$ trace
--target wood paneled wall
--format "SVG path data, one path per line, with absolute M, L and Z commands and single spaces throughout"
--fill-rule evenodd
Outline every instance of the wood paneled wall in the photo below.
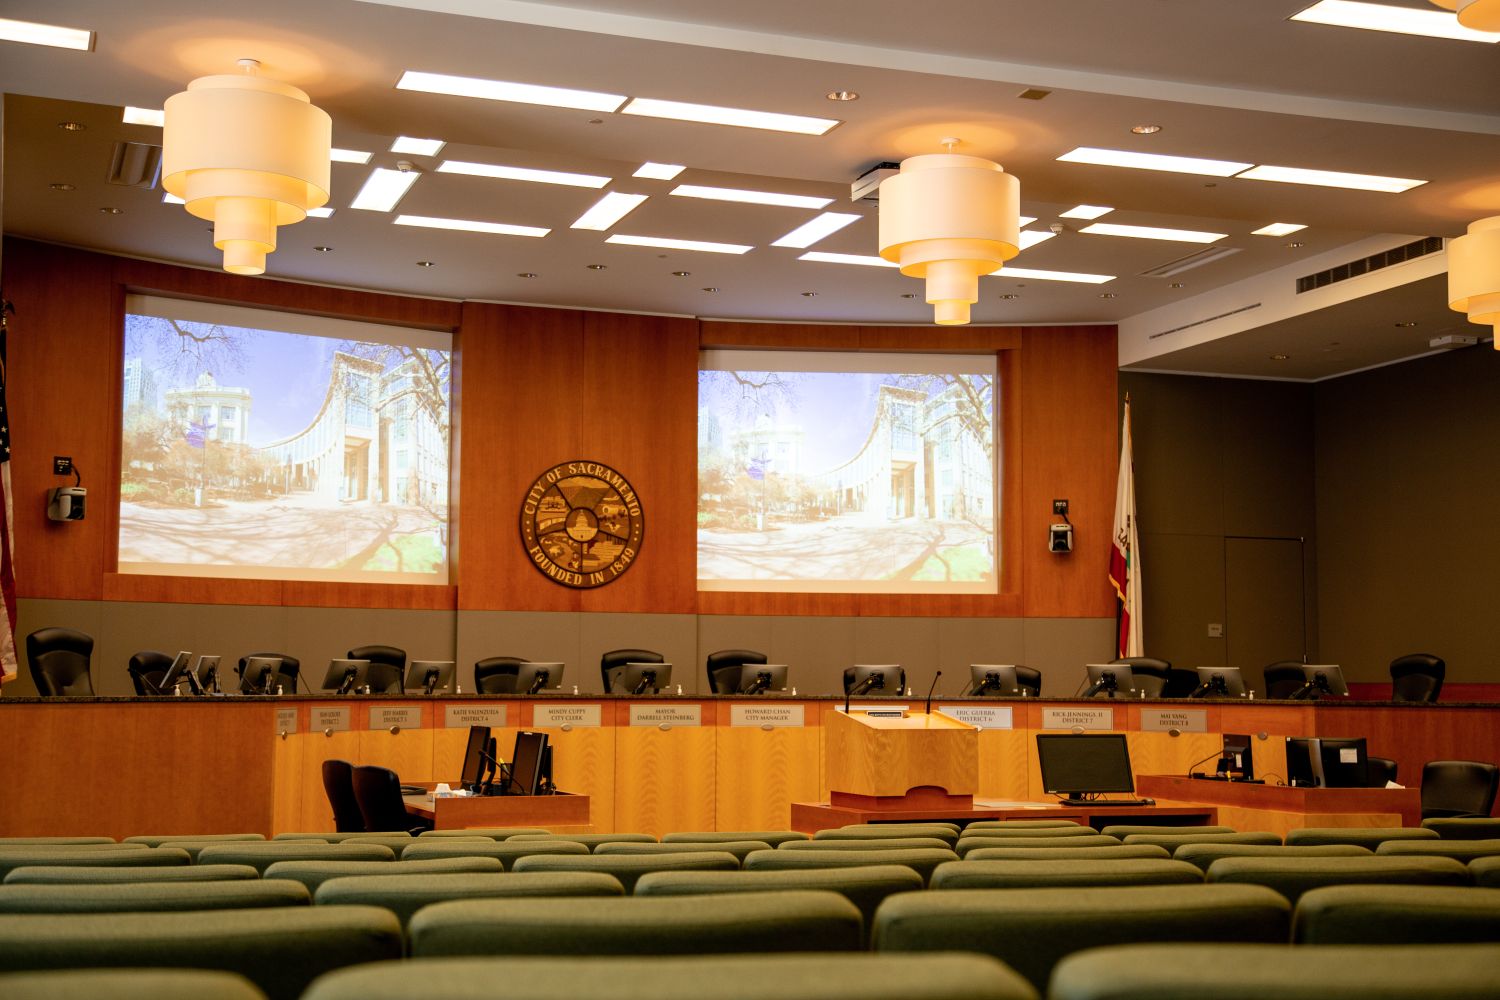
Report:
M 875 327 L 701 322 L 681 318 L 431 300 L 235 276 L 10 239 L 5 247 L 6 294 L 17 306 L 9 343 L 19 590 L 21 597 L 324 607 L 739 614 L 1107 617 L 1114 607 L 1105 576 L 1117 442 L 1115 422 L 1116 337 L 1113 327 L 997 328 Z M 200 579 L 115 573 L 123 301 L 129 290 L 440 329 L 455 332 L 453 573 L 450 587 L 228 580 L 206 588 Z M 696 593 L 696 373 L 700 346 L 837 350 L 996 352 L 1001 373 L 1004 471 L 1002 585 L 998 595 L 796 595 Z M 532 480 L 553 464 L 578 458 L 612 465 L 632 482 L 646 505 L 646 531 L 641 560 L 615 583 L 578 592 L 552 583 L 531 568 L 519 540 L 519 500 Z M 89 519 L 64 526 L 46 521 L 43 505 L 53 454 L 72 455 L 91 490 Z M 1071 556 L 1048 555 L 1042 544 L 1053 497 L 1071 499 L 1078 548 Z

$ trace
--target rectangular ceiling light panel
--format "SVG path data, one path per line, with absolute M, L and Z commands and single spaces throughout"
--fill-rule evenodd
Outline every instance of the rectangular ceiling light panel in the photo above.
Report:
M 1058 217 L 1076 219 L 1093 220 L 1115 211 L 1113 207 L 1086 205 L 1079 205 L 1061 213 Z
M 634 172 L 633 176 L 639 178 L 663 180 L 673 180 L 685 169 L 684 165 L 659 163 L 649 161 L 644 163 Z
M 825 212 L 773 242 L 772 246 L 798 248 L 806 248 L 862 218 L 860 214 Z
M 550 233 L 550 229 L 473 220 L 455 219 L 409 215 L 400 215 L 394 220 L 397 225 L 482 233 L 488 234 L 533 237 L 537 238 L 544 237 Z
M 421 176 L 420 172 L 377 168 L 371 172 L 349 207 L 356 209 L 387 212 L 392 211 L 412 185 Z
M 1022 279 L 1045 280 L 1092 284 L 1100 284 L 1115 280 L 1115 276 L 1107 275 L 1021 268 L 1007 265 L 996 271 L 989 276 Z
M 1057 234 L 1047 231 L 1021 231 L 1019 234 L 1019 249 L 1023 251 L 1029 248 L 1052 238 Z
M 1210 243 L 1226 238 L 1228 234 L 1155 227 L 1145 227 L 1115 224 L 1095 223 L 1078 231 L 1087 234 L 1196 243 Z
M 428 156 L 436 156 L 446 144 L 444 140 L 434 139 L 426 139 L 400 136 L 391 144 L 390 151 L 394 153 Z
M 620 111 L 627 114 L 709 124 L 718 124 L 810 135 L 823 135 L 842 122 L 838 120 L 749 110 L 637 97 Z
M 1251 235 L 1278 237 L 1292 234 L 1307 228 L 1302 224 L 1280 223 L 1272 223 L 1253 231 Z
M 0 40 L 86 51 L 93 49 L 94 34 L 91 30 L 79 29 L 33 22 L 0 18 Z
M 164 110 L 143 108 L 131 106 L 127 106 L 123 108 L 122 123 L 159 127 L 164 127 Z
M 602 231 L 610 228 L 647 199 L 646 195 L 611 192 L 605 195 L 574 222 L 570 228 Z
M 753 246 L 702 241 L 682 240 L 667 238 L 632 235 L 616 234 L 607 238 L 606 243 L 666 249 L 674 249 L 727 254 L 742 254 L 752 250 Z
M 333 148 L 330 152 L 330 158 L 332 162 L 359 164 L 367 164 L 372 156 L 371 152 L 356 150 Z
M 1238 162 L 1087 147 L 1079 147 L 1058 157 L 1057 161 L 1193 174 L 1205 176 L 1228 177 L 1250 168 L 1252 164 Z
M 627 100 L 626 96 L 589 91 L 425 72 L 406 71 L 396 85 L 398 89 L 563 108 L 601 112 L 615 112 Z
M 802 255 L 797 259 L 807 261 L 877 267 L 894 268 L 900 265 L 878 256 L 873 256 L 826 252 L 811 251 Z
M 809 196 L 695 185 L 680 185 L 669 192 L 676 196 L 763 205 L 816 209 L 824 208 L 832 202 L 832 198 Z
M 1423 180 L 1301 168 L 1261 165 L 1240 174 L 1238 178 L 1386 193 L 1401 193 L 1427 183 Z
M 446 161 L 438 166 L 438 172 L 502 179 L 598 189 L 610 183 L 611 177 L 510 166 L 457 161 Z
M 1311 6 L 1291 16 L 1294 21 L 1449 39 L 1493 43 L 1500 42 L 1500 34 L 1473 30 L 1460 25 L 1453 14 L 1438 10 L 1391 6 L 1384 3 L 1355 2 L 1351 0 L 1321 0 Z

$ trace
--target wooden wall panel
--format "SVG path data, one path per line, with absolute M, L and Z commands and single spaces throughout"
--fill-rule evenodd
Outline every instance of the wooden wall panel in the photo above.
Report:
M 791 802 L 824 801 L 820 791 L 822 730 L 819 703 L 803 704 L 804 726 L 763 729 L 755 726 L 732 726 L 733 703 L 721 702 L 714 706 L 717 716 L 715 830 L 789 830 Z
M 102 596 L 104 600 L 167 603 L 279 606 L 283 603 L 283 580 L 253 580 L 124 574 L 109 572 L 103 575 Z

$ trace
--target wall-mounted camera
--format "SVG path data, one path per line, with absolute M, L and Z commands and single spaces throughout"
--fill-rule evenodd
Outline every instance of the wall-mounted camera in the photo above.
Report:
M 48 493 L 48 503 L 47 514 L 50 519 L 56 521 L 75 521 L 84 519 L 85 513 L 86 488 L 72 486 L 50 489 Z
M 1054 523 L 1049 526 L 1049 553 L 1062 554 L 1070 553 L 1073 549 L 1073 526 L 1069 523 Z

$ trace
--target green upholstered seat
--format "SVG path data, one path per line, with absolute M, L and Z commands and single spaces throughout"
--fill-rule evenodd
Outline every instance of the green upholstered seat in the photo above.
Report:
M 876 956 L 835 953 L 704 957 L 572 958 L 562 963 L 553 958 L 476 958 L 410 961 L 358 967 L 328 975 L 316 983 L 302 1000 L 495 1000 L 501 982 L 505 1000 L 579 1000 L 584 997 L 617 1000 L 771 1000 L 776 997 L 803 1000 L 1036 1000 L 1036 994 L 1022 978 L 992 959 L 977 955 Z
M 0 885 L 0 913 L 104 913 L 235 909 L 310 905 L 311 897 L 305 887 L 294 882 L 256 881 L 156 882 L 85 884 L 18 884 Z
M 936 866 L 945 862 L 960 860 L 954 851 L 929 848 L 900 850 L 821 850 L 817 851 L 780 849 L 753 852 L 744 859 L 744 868 L 748 870 L 779 870 L 854 867 L 865 865 L 901 865 L 916 871 L 926 884 Z
M 932 837 L 881 837 L 872 839 L 816 839 L 805 841 L 792 841 L 779 846 L 779 850 L 880 850 L 925 849 L 953 850 L 953 841 Z
M 1375 850 L 1381 843 L 1394 840 L 1440 840 L 1437 831 L 1420 827 L 1362 828 L 1303 828 L 1288 831 L 1285 840 L 1286 844 L 1295 846 L 1306 845 L 1350 844 Z
M 1293 943 L 1322 944 L 1443 944 L 1500 942 L 1500 890 L 1449 886 L 1403 885 L 1341 885 L 1313 889 L 1303 894 L 1297 902 L 1293 923 Z
M 459 899 L 528 897 L 622 896 L 625 890 L 616 878 L 602 873 L 576 872 L 496 873 L 374 875 L 336 878 L 325 881 L 318 887 L 315 899 L 319 905 L 365 905 L 378 906 L 393 911 L 405 927 L 419 909 L 430 904 Z
M 834 829 L 819 830 L 813 836 L 813 840 L 863 840 L 888 838 L 905 839 L 916 837 L 937 838 L 950 844 L 957 840 L 961 830 L 956 824 L 938 823 L 882 823 L 878 824 L 856 824 Z
M 1450 858 L 1369 856 L 1365 857 L 1234 857 L 1217 859 L 1207 869 L 1206 880 L 1211 883 L 1247 883 L 1272 888 L 1295 903 L 1303 892 L 1326 885 L 1367 884 L 1471 885 L 1469 871 L 1462 863 Z
M 1090 827 L 1069 823 L 1065 825 L 1041 827 L 1032 826 L 1018 827 L 1008 827 L 988 826 L 981 828 L 972 825 L 964 830 L 961 839 L 966 840 L 978 838 L 991 839 L 1028 838 L 1095 838 L 1105 834 Z
M 1123 840 L 1127 836 L 1139 834 L 1150 834 L 1188 832 L 1208 834 L 1230 834 L 1240 832 L 1232 827 L 1221 825 L 1200 825 L 1186 826 L 1162 824 L 1151 825 L 1143 824 L 1111 824 L 1101 828 L 1100 832 Z
M 1282 837 L 1269 831 L 1250 831 L 1252 832 L 1218 834 L 1178 833 L 1130 834 L 1123 839 L 1126 844 L 1153 844 L 1175 851 L 1181 845 L 1195 843 L 1238 844 L 1273 846 L 1281 846 Z
M 399 859 L 405 849 L 417 843 L 417 839 L 405 833 L 398 832 L 394 834 L 367 834 L 338 841 L 338 846 L 357 846 L 374 845 L 383 846 L 391 850 L 394 856 Z M 475 837 L 459 839 L 454 843 L 471 844 L 478 846 L 493 844 L 493 839 Z M 284 841 L 280 843 L 305 844 L 309 841 Z
M 484 840 L 453 838 L 425 839 L 418 837 L 400 853 L 401 860 L 421 860 L 443 858 L 482 857 L 497 859 L 506 869 L 511 868 L 516 860 L 522 857 L 541 854 L 558 855 L 586 855 L 591 852 L 587 845 L 569 841 L 541 840 L 536 841 Z
M 202 851 L 208 847 L 250 845 L 262 844 L 267 843 L 264 839 L 254 840 L 189 839 L 184 837 L 165 842 L 155 849 L 175 849 L 185 851 L 195 863 Z M 136 846 L 147 847 L 151 845 L 139 844 Z
M 1052 1000 L 1350 1000 L 1478 1000 L 1495 996 L 1496 969 L 1500 967 L 1500 945 L 1419 945 L 1372 948 L 1364 946 L 1298 946 L 1246 944 L 1142 945 L 1096 949 L 1071 956 L 1058 965 L 1048 996 Z
M 1064 829 L 1072 827 L 1088 828 L 1076 820 L 1062 819 L 1014 819 L 1010 820 L 982 820 L 971 822 L 962 828 L 961 836 L 995 830 L 1025 830 Z
M 595 849 L 595 855 L 643 855 L 708 852 L 726 852 L 732 854 L 742 863 L 744 858 L 753 851 L 771 849 L 771 845 L 763 841 L 678 842 L 668 843 L 613 842 L 601 844 Z M 795 841 L 790 843 L 812 843 Z
M 481 836 L 496 840 L 504 840 L 514 836 L 531 835 L 554 836 L 548 829 L 537 827 L 485 827 L 444 830 L 433 830 L 420 832 L 419 838 L 436 839 Z
M 1305 845 L 1301 846 L 1201 843 L 1179 845 L 1172 854 L 1173 859 L 1191 863 L 1205 871 L 1216 860 L 1227 857 L 1367 857 L 1373 855 L 1369 849 L 1353 845 Z
M 1374 852 L 1380 856 L 1437 856 L 1454 858 L 1466 863 L 1481 857 L 1500 856 L 1500 839 L 1472 840 L 1440 840 L 1435 841 L 1429 840 L 1407 840 L 1387 841 L 1380 844 Z
M 409 925 L 412 957 L 454 955 L 639 955 L 767 953 L 802 951 L 848 951 L 861 949 L 862 917 L 850 900 L 834 892 L 788 890 L 784 892 L 718 894 L 712 896 L 471 900 L 433 904 L 416 914 Z
M 138 970 L 105 970 L 59 971 L 0 975 L 0 995 L 10 1000 L 265 1000 L 265 995 L 248 980 L 238 974 L 217 971 L 160 969 Z
M 266 868 L 262 876 L 268 880 L 276 879 L 289 880 L 303 884 L 310 893 L 315 893 L 322 883 L 334 878 L 357 877 L 361 876 L 459 874 L 464 873 L 495 874 L 503 871 L 503 865 L 495 858 L 438 858 L 421 860 L 375 861 L 334 861 L 312 860 L 278 861 Z
M 339 843 L 370 838 L 380 838 L 403 837 L 410 838 L 410 834 L 402 831 L 374 833 L 364 831 L 342 832 L 323 832 L 296 832 L 276 834 L 272 841 L 319 841 L 329 843 Z
M 877 911 L 873 939 L 876 951 L 974 951 L 992 955 L 1018 971 L 1042 991 L 1055 964 L 1071 952 L 1102 945 L 1148 941 L 1244 941 L 1285 943 L 1288 939 L 1291 907 L 1278 894 L 1257 886 L 1217 886 L 1189 885 L 1026 889 L 972 889 L 960 892 L 907 893 L 888 898 Z
M 757 892 L 799 890 L 834 891 L 844 896 L 860 910 L 866 937 L 873 924 L 875 911 L 884 899 L 897 892 L 917 891 L 923 888 L 923 878 L 908 867 L 888 865 L 836 869 L 768 870 L 729 872 L 661 872 L 645 874 L 636 884 L 634 894 L 638 896 L 663 895 L 699 895 L 732 892 Z
M 984 836 L 968 836 L 961 838 L 956 847 L 957 852 L 965 857 L 972 851 L 993 848 L 1026 849 L 1076 849 L 1090 847 L 1118 847 L 1123 843 L 1117 838 L 1092 833 L 1081 835 L 1039 835 L 994 837 Z M 1020 831 L 1029 834 L 1045 834 L 1045 831 Z
M 1119 844 L 1114 846 L 1088 847 L 1063 847 L 1019 848 L 1011 846 L 976 849 L 963 855 L 964 860 L 1046 860 L 1050 861 L 1079 860 L 1137 859 L 1145 858 L 1166 859 L 1173 857 L 1166 848 L 1153 845 L 1127 845 Z
M 654 855 L 531 855 L 517 859 L 511 867 L 514 872 L 602 872 L 616 877 L 628 893 L 633 892 L 634 886 L 641 875 L 655 871 L 692 870 L 739 870 L 740 860 L 728 852 L 685 852 Z
M 1500 839 L 1500 818 L 1494 817 L 1456 818 L 1434 818 L 1424 819 L 1421 824 L 1422 828 L 1432 829 L 1439 834 L 1440 838 L 1447 840 L 1465 840 Z
M 59 837 L 0 837 L 0 850 L 13 846 L 19 847 L 26 846 L 88 846 L 115 845 L 116 841 L 111 838 L 83 836 L 77 837 L 57 836 Z
M 782 831 L 708 831 L 667 833 L 660 838 L 662 843 L 685 842 L 713 842 L 721 840 L 736 841 L 762 841 L 774 848 L 787 841 L 811 839 L 808 834 L 795 831 L 784 830 Z
M 226 844 L 206 847 L 199 851 L 198 862 L 204 864 L 247 864 L 264 873 L 267 868 L 279 861 L 306 860 L 331 861 L 395 861 L 395 853 L 385 845 L 349 843 L 332 844 L 303 841 L 271 841 L 262 843 Z
M 272 1000 L 296 1000 L 311 981 L 324 972 L 362 962 L 399 958 L 402 950 L 401 926 L 389 911 L 368 907 L 290 907 L 271 909 L 132 914 L 127 920 L 116 914 L 0 915 L 0 973 L 80 968 L 205 968 L 239 973 L 254 982 Z
M 258 833 L 235 833 L 200 835 L 187 834 L 179 835 L 142 835 L 126 837 L 120 842 L 125 843 L 141 844 L 148 847 L 177 846 L 179 842 L 204 843 L 224 842 L 228 843 L 237 842 L 266 841 L 266 836 Z
M 538 835 L 534 834 L 522 834 L 506 838 L 510 841 L 560 840 L 581 843 L 592 849 L 600 844 L 610 842 L 658 842 L 656 837 L 642 833 L 599 833 L 595 834 Z
M 187 866 L 192 860 L 187 852 L 176 848 L 149 849 L 139 844 L 114 848 L 81 846 L 75 847 L 25 847 L 0 850 L 0 879 L 19 868 L 31 866 L 150 867 Z
M 1067 860 L 1057 861 L 1013 860 L 983 860 L 951 862 L 938 866 L 931 879 L 931 889 L 1014 888 L 1036 888 L 1082 886 L 1193 884 L 1203 883 L 1203 871 L 1187 863 L 1165 859 L 1121 859 L 1117 860 Z
M 1467 864 L 1476 887 L 1500 888 L 1500 858 L 1486 856 L 1471 861 Z
M 254 880 L 260 878 L 260 873 L 253 867 L 242 865 L 199 865 L 160 867 L 41 866 L 22 867 L 13 870 L 4 878 L 4 884 L 108 884 L 154 882 L 197 882 Z

